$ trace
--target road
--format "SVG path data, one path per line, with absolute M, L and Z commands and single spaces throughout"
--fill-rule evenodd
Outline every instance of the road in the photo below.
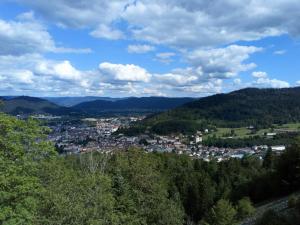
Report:
M 256 212 L 252 217 L 245 219 L 242 223 L 241 221 L 240 225 L 254 225 L 257 220 L 262 217 L 262 216 L 265 212 L 269 210 L 273 210 L 276 212 L 280 212 L 286 210 L 288 207 L 288 200 L 290 196 L 288 196 L 271 202 L 269 203 L 256 208 Z M 295 196 L 300 197 L 300 193 L 296 193 L 298 194 L 294 194 Z

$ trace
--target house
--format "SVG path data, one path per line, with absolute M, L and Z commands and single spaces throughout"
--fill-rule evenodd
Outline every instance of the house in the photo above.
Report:
M 276 151 L 281 152 L 279 151 L 283 151 L 287 148 L 284 146 L 271 146 L 272 151 Z

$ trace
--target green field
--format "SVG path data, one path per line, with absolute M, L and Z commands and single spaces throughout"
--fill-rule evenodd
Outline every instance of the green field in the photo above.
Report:
M 276 125 L 275 125 L 271 128 L 258 130 L 257 132 L 253 134 L 249 129 L 245 127 L 237 128 L 217 128 L 217 131 L 213 132 L 210 133 L 204 136 L 204 138 L 215 136 L 218 138 L 226 138 L 230 137 L 235 138 L 245 138 L 257 135 L 262 137 L 265 133 L 270 132 L 274 132 L 276 133 L 280 131 L 281 132 L 292 132 L 292 131 L 296 132 L 300 132 L 300 123 L 288 123 L 290 124 Z M 232 131 L 234 132 L 232 136 Z

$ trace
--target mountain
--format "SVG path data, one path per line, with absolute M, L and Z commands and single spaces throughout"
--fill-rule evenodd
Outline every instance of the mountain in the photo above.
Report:
M 42 98 L 45 99 L 58 105 L 67 107 L 71 107 L 84 102 L 89 102 L 97 100 L 114 101 L 120 100 L 120 98 L 101 97 L 91 96 L 86 96 L 84 97 L 46 97 Z
M 147 113 L 160 112 L 177 107 L 193 100 L 192 98 L 176 98 L 154 97 L 149 97 L 135 98 L 135 97 L 120 99 L 99 97 L 100 100 L 91 101 L 93 99 L 98 97 L 73 97 L 51 98 L 46 99 L 52 99 L 52 101 L 40 98 L 24 96 L 14 97 L 0 97 L 0 99 L 5 103 L 1 110 L 14 115 L 21 114 L 46 113 L 56 115 L 86 115 L 90 116 L 107 115 L 116 114 Z M 67 107 L 56 104 L 51 101 L 59 102 L 63 105 L 70 105 L 77 101 L 82 101 L 84 100 L 88 101 L 71 107 Z
M 132 97 L 130 98 L 113 101 L 95 100 L 97 101 L 86 102 L 79 104 L 73 107 L 74 109 L 82 111 L 86 113 L 98 114 L 105 113 L 135 113 L 133 112 L 139 113 L 143 112 L 146 113 L 155 112 L 159 112 L 174 108 L 191 101 L 195 99 L 191 98 L 177 98 L 155 97 L 142 97 L 140 98 Z
M 163 133 L 191 131 L 212 125 L 222 127 L 239 127 L 252 125 L 258 127 L 267 127 L 275 123 L 277 124 L 300 121 L 300 87 L 295 88 L 275 89 L 266 89 L 248 88 L 226 94 L 219 94 L 199 99 L 185 104 L 172 110 L 148 117 L 138 125 L 139 129 L 147 127 L 158 133 Z
M 59 106 L 55 104 L 44 99 L 34 97 L 22 96 L 18 96 L 20 97 L 15 97 L 11 98 L 1 97 L 4 104 L 3 104 L 2 108 L 0 108 L 3 112 L 15 115 L 21 114 L 25 114 L 44 113 L 56 115 L 61 115 L 70 114 L 75 111 L 74 110 L 69 108 Z

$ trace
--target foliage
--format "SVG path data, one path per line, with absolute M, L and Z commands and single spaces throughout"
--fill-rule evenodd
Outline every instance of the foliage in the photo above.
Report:
M 111 179 L 107 176 L 100 173 L 92 173 L 89 171 L 78 168 L 72 166 L 71 162 L 67 162 L 63 159 L 59 158 L 49 162 L 43 163 L 41 170 L 41 176 L 42 184 L 44 187 L 39 206 L 38 224 L 58 224 L 62 225 L 73 224 L 80 224 L 85 225 L 94 224 L 119 224 L 118 218 L 114 211 L 114 207 L 116 203 L 112 193 Z
M 187 103 L 182 106 L 145 119 L 142 124 L 151 128 L 157 126 L 162 127 L 166 121 L 185 121 L 185 127 L 189 130 L 193 129 L 195 123 L 200 120 L 208 126 L 227 127 L 233 128 L 240 127 L 246 127 L 252 125 L 258 129 L 272 126 L 274 124 L 283 124 L 291 122 L 296 122 L 300 121 L 300 88 L 276 89 L 261 89 L 249 88 L 225 94 L 218 94 Z M 174 130 L 166 129 L 165 132 L 173 133 L 177 131 L 177 126 L 174 126 Z
M 271 148 L 269 148 L 266 153 L 265 158 L 264 156 L 263 167 L 264 167 L 268 169 L 272 169 L 274 166 L 274 153 L 273 153 Z
M 239 219 L 243 219 L 248 217 L 254 214 L 255 213 L 255 209 L 250 200 L 248 197 L 246 197 L 238 201 L 237 206 L 237 214 Z
M 37 122 L 31 119 L 25 121 L 19 120 L 15 118 L 0 114 L 0 222 L 3 224 L 32 224 L 37 213 L 38 208 L 39 196 L 42 190 L 42 187 L 38 178 L 37 177 L 39 163 L 54 154 L 54 147 L 45 140 L 46 136 L 44 135 L 47 130 L 43 127 L 38 126 Z
M 299 165 L 300 161 L 300 146 L 296 143 L 280 156 L 273 158 L 271 164 L 252 156 L 241 159 L 232 159 L 218 163 L 213 160 L 209 162 L 171 153 L 146 153 L 142 150 L 136 149 L 108 154 L 93 152 L 84 154 L 68 156 L 53 156 L 54 147 L 45 140 L 46 129 L 38 125 L 36 121 L 30 119 L 26 121 L 0 114 L 0 218 L 1 224 L 44 224 L 48 225 L 61 224 L 86 224 L 165 225 L 197 224 L 197 223 L 218 225 L 235 224 L 244 218 L 252 215 L 253 207 L 251 202 L 258 203 L 268 199 L 288 194 L 300 189 Z M 272 216 L 278 219 L 274 213 L 268 213 L 262 221 L 273 221 Z M 278 221 L 293 221 L 293 219 L 280 217 Z
M 298 214 L 292 211 L 288 213 L 282 214 L 283 213 L 278 213 L 272 210 L 269 210 L 263 214 L 262 218 L 259 219 L 255 225 L 299 225 L 300 223 L 300 214 Z
M 237 224 L 236 217 L 237 212 L 230 202 L 226 200 L 222 199 L 216 203 L 216 204 L 209 212 L 205 217 L 203 222 L 201 222 L 205 225 L 233 225 Z
M 203 143 L 206 146 L 212 146 L 222 148 L 235 148 L 248 147 L 266 145 L 270 146 L 279 145 L 289 145 L 293 144 L 295 139 L 299 134 L 297 133 L 292 133 L 290 134 L 280 134 L 275 137 L 272 139 L 270 139 L 263 137 L 257 135 L 243 138 L 233 138 L 229 139 L 223 138 L 218 138 L 214 136 L 206 138 Z
M 293 195 L 289 197 L 288 202 L 288 206 L 289 208 L 293 208 L 296 207 L 297 203 L 297 199 L 298 200 L 296 196 Z

